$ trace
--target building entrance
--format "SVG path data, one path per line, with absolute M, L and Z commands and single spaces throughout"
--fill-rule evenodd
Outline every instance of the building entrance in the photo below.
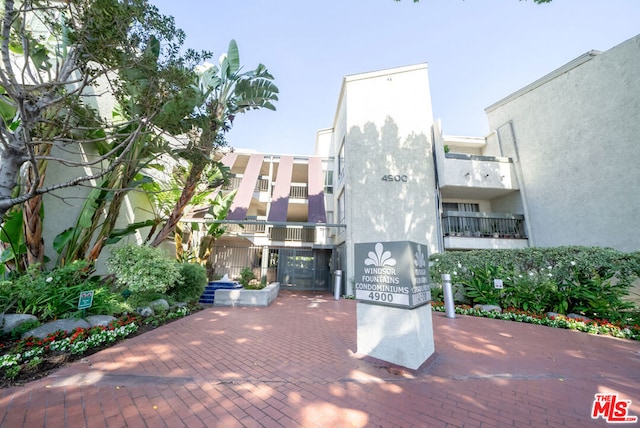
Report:
M 283 288 L 293 288 L 303 290 L 329 290 L 330 280 L 330 270 L 329 263 L 331 256 L 331 251 L 327 250 L 287 249 L 280 249 L 278 260 L 278 280 Z

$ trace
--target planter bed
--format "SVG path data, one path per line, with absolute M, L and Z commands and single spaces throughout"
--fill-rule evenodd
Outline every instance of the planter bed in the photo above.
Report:
M 268 285 L 264 288 L 260 290 L 240 289 L 219 289 L 215 290 L 214 306 L 260 306 L 262 307 L 271 305 L 278 295 L 280 286 L 279 282 L 275 282 Z

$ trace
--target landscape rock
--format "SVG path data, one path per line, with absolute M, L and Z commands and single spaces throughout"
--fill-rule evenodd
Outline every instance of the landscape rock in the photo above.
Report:
M 567 318 L 573 319 L 581 321 L 588 322 L 592 321 L 591 319 L 583 315 L 571 313 L 567 315 Z
M 480 304 L 476 304 L 473 309 L 477 309 L 486 312 L 490 312 L 494 311 L 495 312 L 502 313 L 502 308 L 499 306 L 495 305 L 491 305 L 485 304 L 487 305 Z
M 153 309 L 151 307 L 147 306 L 146 307 L 142 307 L 136 308 L 136 312 L 143 317 L 149 317 L 155 315 L 155 313 Z
M 4 314 L 0 316 L 0 324 L 1 330 L 3 334 L 8 334 L 18 327 L 22 324 L 28 321 L 36 321 L 38 320 L 36 316 L 28 314 Z
M 60 319 L 42 325 L 36 328 L 26 332 L 22 336 L 23 339 L 31 336 L 42 339 L 46 337 L 50 334 L 60 330 L 70 332 L 78 328 L 91 328 L 90 324 L 86 321 L 82 319 Z
M 89 323 L 91 327 L 100 326 L 107 326 L 112 322 L 116 320 L 116 318 L 112 316 L 104 315 L 92 315 L 94 316 L 89 316 L 84 319 Z
M 169 305 L 167 301 L 164 299 L 159 299 L 152 301 L 149 305 L 150 307 L 156 309 L 165 310 L 165 311 L 169 309 Z

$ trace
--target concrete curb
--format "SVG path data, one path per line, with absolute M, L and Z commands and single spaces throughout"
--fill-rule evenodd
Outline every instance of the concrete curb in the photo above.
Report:
M 276 282 L 268 285 L 263 289 L 259 290 L 235 289 L 221 289 L 215 290 L 214 306 L 252 306 L 263 307 L 271 305 L 278 295 L 280 287 L 280 283 Z

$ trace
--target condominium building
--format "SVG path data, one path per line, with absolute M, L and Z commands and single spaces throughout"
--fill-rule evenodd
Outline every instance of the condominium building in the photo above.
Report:
M 640 250 L 640 170 L 637 166 L 638 137 L 640 133 L 640 35 L 604 52 L 589 52 L 486 108 L 491 132 L 483 137 L 443 136 L 440 123 L 433 118 L 427 63 L 347 76 L 343 80 L 332 125 L 317 132 L 315 156 L 282 155 L 236 151 L 224 155 L 223 162 L 231 168 L 237 193 L 226 223 L 229 227 L 225 236 L 217 241 L 213 256 L 216 273 L 236 274 L 239 268 L 250 266 L 257 272 L 286 286 L 304 289 L 331 289 L 333 270 L 343 271 L 345 293 L 353 295 L 354 245 L 362 242 L 412 241 L 424 244 L 430 253 L 457 250 L 518 248 L 537 246 L 583 245 L 611 247 L 626 251 Z

